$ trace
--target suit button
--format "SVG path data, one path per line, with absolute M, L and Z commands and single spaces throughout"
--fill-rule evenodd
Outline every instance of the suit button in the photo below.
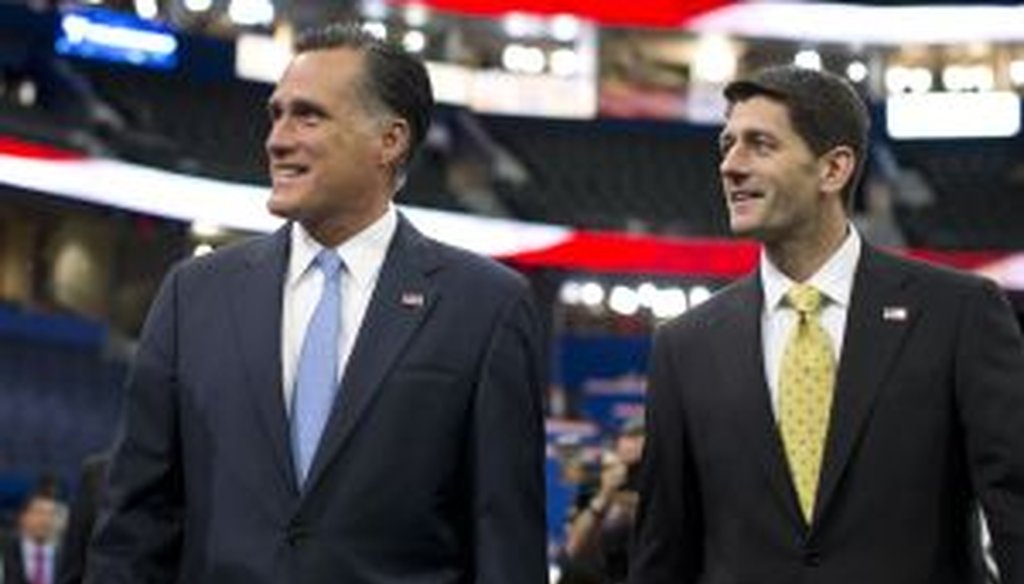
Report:
M 287 528 L 285 535 L 285 539 L 289 546 L 294 547 L 298 546 L 301 542 L 303 540 L 307 538 L 309 534 L 305 528 L 299 525 L 292 525 Z
M 820 565 L 822 560 L 820 552 L 816 550 L 810 549 L 812 550 L 805 550 L 803 557 L 803 562 L 805 566 L 810 567 L 816 567 Z

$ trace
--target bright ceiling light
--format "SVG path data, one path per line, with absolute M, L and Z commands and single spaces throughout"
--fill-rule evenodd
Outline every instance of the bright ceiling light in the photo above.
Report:
M 689 307 L 695 307 L 701 304 L 710 298 L 712 294 L 708 288 L 704 286 L 695 286 L 689 290 Z
M 184 0 L 184 6 L 189 12 L 198 13 L 209 11 L 212 7 L 212 0 Z
M 868 68 L 862 61 L 853 61 L 846 67 L 846 75 L 853 83 L 859 83 L 865 80 L 868 74 Z
M 416 30 L 409 30 L 403 37 L 403 45 L 406 50 L 411 53 L 419 53 L 425 48 L 427 41 L 427 37 L 422 31 Z
M 801 68 L 813 70 L 821 70 L 822 66 L 822 62 L 820 54 L 816 50 L 810 49 L 805 49 L 799 51 L 794 58 L 794 64 Z
M 532 18 L 522 13 L 513 12 L 506 15 L 502 20 L 502 26 L 508 36 L 515 38 L 520 38 L 528 36 L 533 33 L 536 25 Z
M 890 94 L 915 93 L 921 93 L 928 92 L 932 86 L 932 74 L 927 68 L 921 67 L 910 67 L 896 66 L 888 69 L 885 75 L 885 81 L 886 87 Z
M 609 308 L 613 311 L 621 315 L 630 316 L 636 314 L 640 308 L 639 296 L 632 288 L 621 285 L 616 285 L 612 290 L 609 299 Z
M 685 312 L 688 308 L 688 302 L 686 294 L 679 288 L 673 287 L 658 290 L 651 308 L 652 312 L 656 318 L 663 319 L 672 318 Z
M 701 37 L 696 48 L 694 59 L 694 78 L 710 83 L 723 83 L 735 76 L 737 64 L 737 60 L 735 50 L 725 36 L 717 34 L 708 34 Z
M 658 292 L 658 288 L 651 282 L 644 282 L 639 286 L 637 290 L 640 302 L 642 306 L 652 307 L 656 296 Z
M 362 30 L 381 40 L 386 39 L 387 35 L 387 27 L 383 22 L 375 21 L 368 21 L 362 24 Z
M 159 15 L 159 9 L 156 0 L 135 0 L 134 4 L 136 13 L 140 18 L 149 20 L 154 19 Z
M 275 13 L 273 4 L 268 0 L 231 0 L 228 9 L 228 15 L 232 22 L 241 26 L 251 26 L 268 25 L 273 23 Z
M 425 5 L 418 3 L 411 3 L 406 6 L 404 15 L 406 23 L 412 27 L 419 28 L 425 26 L 429 20 L 429 10 Z
M 984 65 L 965 66 L 961 65 L 951 65 L 944 68 L 942 74 L 943 84 L 946 89 L 952 91 L 989 91 L 993 89 L 995 84 L 994 72 L 991 67 Z
M 572 49 L 562 48 L 564 49 L 557 49 L 550 54 L 550 70 L 556 75 L 564 77 L 570 77 L 580 72 L 580 59 L 576 52 Z
M 552 36 L 557 40 L 563 42 L 570 42 L 575 40 L 580 34 L 581 26 L 579 19 L 573 15 L 567 14 L 559 14 L 552 18 L 551 23 L 551 28 Z
M 578 282 L 572 281 L 568 281 L 563 283 L 559 291 L 559 298 L 562 303 L 568 305 L 575 305 L 581 303 L 582 299 L 582 287 Z
M 510 71 L 522 73 L 535 74 L 543 72 L 546 64 L 546 60 L 544 52 L 540 49 L 536 47 L 529 47 L 514 43 L 509 45 L 503 50 L 502 57 L 503 66 Z
M 193 236 L 202 239 L 214 238 L 222 235 L 224 232 L 220 225 L 213 221 L 205 220 L 195 220 L 191 226 L 191 231 Z
M 603 302 L 605 295 L 603 287 L 598 282 L 588 282 L 582 285 L 580 292 L 581 299 L 584 305 L 591 307 L 597 307 Z
M 386 18 L 388 11 L 387 3 L 383 0 L 363 0 L 361 4 L 361 11 L 363 16 L 369 20 L 383 20 Z
M 1024 86 L 1024 59 L 1011 61 L 1009 68 L 1009 74 L 1011 82 L 1015 85 Z

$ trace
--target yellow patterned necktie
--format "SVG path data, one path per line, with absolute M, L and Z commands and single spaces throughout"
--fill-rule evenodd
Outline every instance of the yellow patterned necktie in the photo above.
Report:
M 797 311 L 798 319 L 784 351 L 780 371 L 779 425 L 790 470 L 805 520 L 810 523 L 812 519 L 827 432 L 835 378 L 835 359 L 830 338 L 820 321 L 822 295 L 816 288 L 803 284 L 796 284 L 786 295 L 789 305 Z

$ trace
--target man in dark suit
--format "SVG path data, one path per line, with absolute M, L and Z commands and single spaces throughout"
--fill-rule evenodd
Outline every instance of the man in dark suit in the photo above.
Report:
M 2 542 L 2 554 L 0 554 L 0 584 L 54 584 L 55 580 L 55 572 L 57 549 L 55 541 L 58 528 L 59 504 L 52 490 L 40 488 L 30 493 L 19 510 L 15 533 L 6 541 Z
M 846 213 L 866 155 L 869 114 L 852 87 L 837 75 L 779 66 L 727 85 L 728 117 L 720 138 L 722 184 L 733 232 L 762 241 L 760 269 L 657 332 L 651 362 L 646 443 L 631 583 L 636 584 L 845 584 L 959 584 L 984 582 L 977 537 L 977 503 L 987 517 L 1003 582 L 1024 583 L 1024 343 L 1013 312 L 992 282 L 891 256 L 861 241 Z
M 520 584 L 546 581 L 541 393 L 543 358 L 531 293 L 523 278 L 497 263 L 425 238 L 394 210 L 392 201 L 409 159 L 426 132 L 433 97 L 423 63 L 351 25 L 332 25 L 300 36 L 297 52 L 269 101 L 271 128 L 266 144 L 273 187 L 269 210 L 292 221 L 275 234 L 183 264 L 168 276 L 147 318 L 128 389 L 126 416 L 109 471 L 107 503 L 96 527 L 85 581 L 93 584 L 180 582 L 191 584 L 414 584 Z

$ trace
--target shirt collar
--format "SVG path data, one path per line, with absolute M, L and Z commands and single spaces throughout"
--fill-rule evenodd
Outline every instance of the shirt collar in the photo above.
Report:
M 397 229 L 398 217 L 394 204 L 389 204 L 385 213 L 374 222 L 334 249 L 342 257 L 346 274 L 351 277 L 357 286 L 364 287 L 372 281 L 382 265 L 392 238 Z M 306 229 L 298 222 L 293 222 L 291 230 L 291 248 L 287 279 L 288 287 L 294 286 L 306 272 L 316 256 L 324 247 L 312 237 Z
M 845 308 L 849 306 L 856 268 L 861 253 L 862 241 L 856 229 L 850 224 L 847 236 L 841 245 L 818 271 L 805 282 L 819 290 L 827 298 L 828 302 Z M 764 295 L 766 311 L 778 308 L 783 297 L 796 282 L 791 279 L 774 265 L 762 248 L 760 259 L 760 276 Z
M 34 554 L 36 550 L 41 549 L 45 555 L 51 555 L 55 550 L 55 545 L 51 542 L 38 543 L 32 540 L 27 537 L 23 537 L 21 540 L 23 555 L 29 555 Z

